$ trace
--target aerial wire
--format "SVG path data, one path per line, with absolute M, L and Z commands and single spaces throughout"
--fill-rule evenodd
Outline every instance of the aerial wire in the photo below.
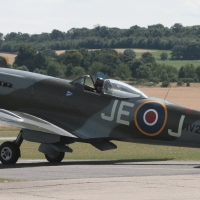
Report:
M 164 99 L 164 101 L 165 101 L 171 88 L 172 87 L 172 83 L 171 82 L 167 93 Z

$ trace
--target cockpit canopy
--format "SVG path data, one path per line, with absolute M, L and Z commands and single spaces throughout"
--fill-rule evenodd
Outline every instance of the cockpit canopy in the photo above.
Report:
M 126 98 L 131 98 L 136 97 L 147 98 L 147 97 L 143 92 L 136 88 L 123 82 L 112 79 L 106 79 L 104 82 L 103 88 L 102 92 L 105 94 L 117 97 Z
M 112 79 L 105 79 L 104 81 L 102 90 L 100 95 L 111 96 L 121 98 L 147 98 L 147 97 L 143 92 L 136 88 L 130 85 L 123 82 Z M 85 75 L 71 82 L 71 84 L 77 87 L 82 90 L 91 92 L 95 92 L 94 83 L 93 78 L 89 75 Z

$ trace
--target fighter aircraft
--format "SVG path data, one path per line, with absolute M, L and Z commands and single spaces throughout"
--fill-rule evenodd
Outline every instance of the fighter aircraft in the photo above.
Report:
M 50 162 L 61 162 L 66 152 L 72 152 L 72 150 L 68 145 L 75 142 L 80 142 L 89 143 L 101 151 L 109 150 L 117 148 L 115 144 L 111 142 L 112 140 L 153 144 L 174 145 L 179 146 L 196 147 L 200 147 L 200 112 L 180 106 L 164 100 L 152 97 L 147 97 L 143 92 L 136 88 L 125 83 L 111 79 L 103 79 L 101 72 L 95 82 L 90 75 L 84 75 L 73 81 L 66 80 L 19 70 L 4 68 L 0 68 L 0 123 L 17 127 L 21 129 L 15 141 L 11 142 L 4 142 L 0 147 L 0 159 L 3 164 L 15 164 L 21 155 L 20 150 L 20 146 L 24 140 L 40 143 L 39 151 L 45 154 L 46 159 Z M 98 88 L 98 81 L 100 81 L 102 88 Z

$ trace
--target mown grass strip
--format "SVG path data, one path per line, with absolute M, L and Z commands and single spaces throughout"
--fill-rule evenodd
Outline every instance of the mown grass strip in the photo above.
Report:
M 123 142 L 113 141 L 118 147 L 116 150 L 104 151 L 100 151 L 89 144 L 81 143 L 75 143 L 68 145 L 73 149 L 72 153 L 65 153 L 65 159 L 80 160 L 130 160 L 137 161 L 142 160 L 146 161 L 153 160 L 193 160 L 200 161 L 200 149 L 196 148 L 176 147 L 166 146 L 154 145 L 140 144 Z M 26 141 L 24 141 L 21 146 L 21 153 L 22 159 L 45 159 L 44 155 L 38 151 L 39 143 L 35 143 Z M 18 135 L 18 131 L 0 131 L 0 138 L 2 134 L 5 137 L 10 137 Z M 4 142 L 0 141 L 0 144 Z
M 21 182 L 23 180 L 18 180 L 10 179 L 0 178 L 0 183 L 4 183 L 15 182 Z
M 142 161 L 159 160 L 193 160 L 200 161 L 200 149 L 196 148 L 175 147 L 140 144 L 120 142 L 113 141 L 119 147 L 115 150 L 107 151 L 100 151 L 89 144 L 81 143 L 76 143 L 69 145 L 73 150 L 73 153 L 65 153 L 65 159 L 80 160 L 130 160 L 137 161 L 144 160 Z M 31 142 L 24 141 L 21 147 L 21 153 L 22 159 L 46 159 L 42 153 L 38 152 L 38 148 L 40 144 Z

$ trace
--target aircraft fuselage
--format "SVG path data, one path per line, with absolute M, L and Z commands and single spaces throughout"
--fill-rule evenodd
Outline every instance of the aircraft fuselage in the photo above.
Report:
M 171 145 L 199 147 L 200 143 L 200 112 L 195 110 L 190 109 L 156 98 L 121 98 L 109 97 L 86 91 L 81 90 L 73 85 L 69 81 L 38 74 L 10 69 L 0 69 L 0 108 L 14 112 L 20 112 L 29 114 L 49 122 L 73 134 L 80 140 L 96 140 L 96 139 L 129 141 L 145 143 L 154 143 Z

